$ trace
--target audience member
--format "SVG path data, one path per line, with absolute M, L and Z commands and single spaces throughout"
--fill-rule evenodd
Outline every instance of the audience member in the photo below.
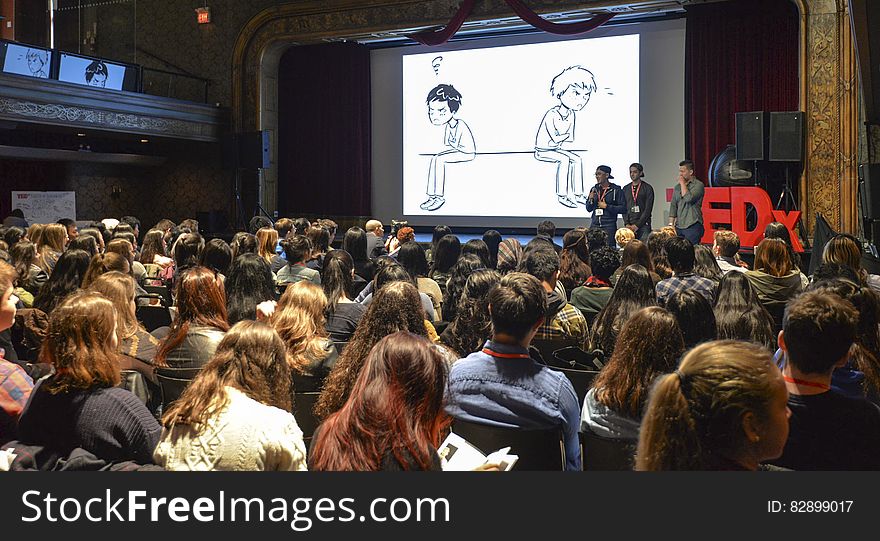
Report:
M 121 378 L 117 355 L 116 313 L 112 303 L 97 292 L 84 292 L 71 296 L 60 304 L 50 315 L 49 328 L 39 361 L 55 366 L 54 374 L 38 382 L 19 421 L 19 438 L 23 443 L 43 446 L 50 453 L 66 458 L 75 448 L 82 448 L 105 462 L 132 461 L 149 465 L 161 431 L 159 425 L 143 403 L 130 392 L 118 387 Z
M 81 250 L 68 250 L 59 257 L 54 269 L 50 274 L 48 280 L 43 284 L 34 300 L 34 307 L 49 315 L 61 301 L 81 287 L 84 277 L 89 266 L 90 259 L 87 253 Z
M 617 248 L 622 251 L 626 247 L 628 243 L 635 239 L 635 233 L 630 229 L 626 227 L 618 229 L 615 233 L 614 237 Z
M 469 254 L 476 255 L 480 260 L 484 268 L 491 268 L 491 256 L 488 247 L 484 241 L 480 239 L 471 239 L 462 246 L 461 253 L 462 256 Z
M 698 344 L 716 339 L 718 335 L 716 323 L 712 306 L 704 296 L 693 290 L 681 290 L 667 298 L 665 307 L 676 317 L 684 339 L 686 349 L 690 349 Z
M 561 295 L 556 291 L 556 287 L 559 274 L 559 257 L 556 252 L 546 248 L 532 250 L 526 255 L 523 264 L 524 271 L 539 280 L 546 293 L 546 304 L 545 321 L 538 329 L 533 338 L 546 341 L 574 341 L 578 344 L 583 346 L 587 340 L 588 327 L 586 319 L 576 307 L 567 302 L 565 295 Z
M 629 319 L 640 310 L 647 307 L 656 306 L 656 297 L 654 287 L 650 276 L 645 268 L 636 264 L 627 268 L 621 276 L 607 303 L 597 315 L 589 339 L 589 349 L 602 351 L 605 359 L 609 359 L 613 353 L 621 330 Z
M 355 271 L 353 259 L 345 249 L 331 251 L 325 259 L 322 280 L 322 287 L 327 299 L 326 319 L 325 328 L 330 337 L 335 341 L 344 343 L 349 341 L 366 311 L 366 307 L 351 298 L 353 281 Z
M 753 342 L 766 348 L 771 351 L 775 350 L 776 340 L 773 319 L 760 302 L 757 295 L 743 272 L 734 271 L 726 273 L 721 280 L 714 311 L 718 339 L 733 339 Z
M 312 247 L 312 251 L 306 263 L 306 267 L 320 272 L 323 267 L 323 260 L 330 247 L 330 234 L 328 230 L 322 227 L 314 226 L 307 231 L 306 236 L 309 240 Z
M 450 351 L 454 357 L 451 361 L 465 357 L 471 353 L 478 351 L 491 336 L 491 323 L 488 311 L 488 293 L 501 280 L 501 275 L 496 271 L 488 269 L 481 269 L 473 272 L 468 278 L 461 296 L 455 318 L 440 336 L 440 342 Z
M 723 274 L 712 251 L 708 246 L 702 245 L 695 245 L 694 250 L 695 260 L 693 269 L 695 275 L 711 280 L 715 285 L 716 290 Z
M 10 250 L 11 264 L 14 266 L 16 273 L 14 280 L 15 284 L 16 294 L 24 302 L 24 296 L 29 297 L 29 302 L 25 303 L 27 308 L 32 306 L 35 295 L 39 292 L 40 288 L 49 278 L 48 274 L 35 264 L 37 252 L 34 244 L 27 240 L 16 243 Z
M 651 385 L 657 377 L 675 369 L 684 350 L 683 338 L 676 320 L 667 310 L 653 305 L 637 311 L 623 324 L 619 334 L 619 342 L 610 358 L 594 381 L 584 401 L 581 419 L 581 430 L 591 432 L 601 437 L 637 441 L 639 436 L 639 426 Z
M 451 270 L 449 278 L 447 282 L 443 301 L 443 305 L 446 310 L 445 316 L 447 321 L 454 320 L 457 314 L 458 302 L 468 278 L 476 270 L 486 268 L 482 260 L 477 256 L 473 254 L 462 254 Z
M 248 253 L 257 254 L 258 251 L 256 238 L 253 234 L 244 232 L 238 232 L 233 237 L 230 243 L 230 247 L 232 250 L 233 261 L 241 255 Z
M 523 251 L 521 244 L 516 238 L 508 238 L 503 240 L 499 246 L 497 269 L 502 275 L 516 271 L 519 267 L 522 261 Z
M 136 283 L 130 275 L 115 271 L 110 271 L 100 276 L 92 282 L 88 289 L 99 293 L 111 301 L 116 312 L 116 318 L 117 352 L 123 355 L 137 360 L 152 366 L 157 353 L 158 340 L 148 333 L 136 317 L 135 299 L 136 291 Z M 138 365 L 138 371 L 144 373 L 148 380 L 158 383 L 149 371 Z M 134 366 L 132 363 L 120 364 L 120 369 L 127 369 Z M 120 362 L 127 363 L 124 358 Z
M 717 263 L 723 274 L 733 271 L 742 273 L 749 269 L 738 258 L 738 253 L 740 249 L 740 242 L 739 237 L 735 232 L 727 230 L 719 230 L 714 232 L 714 238 L 712 251 L 716 259 Z
M 285 258 L 287 263 L 277 274 L 276 283 L 280 285 L 298 282 L 304 280 L 309 280 L 317 285 L 321 285 L 321 278 L 318 271 L 307 267 L 306 263 L 312 252 L 312 246 L 310 241 L 306 236 L 300 235 L 295 235 L 281 242 L 285 254 Z
M 365 229 L 367 236 L 367 252 L 370 259 L 375 259 L 382 255 L 387 255 L 387 251 L 385 247 L 384 231 L 383 224 L 378 220 L 368 220 L 365 225 Z
M 430 264 L 433 264 L 434 258 L 440 239 L 447 235 L 452 235 L 452 231 L 450 227 L 446 225 L 438 225 L 433 228 L 431 247 L 426 252 L 426 256 Z
M 380 290 L 387 285 L 394 282 L 401 281 L 410 283 L 416 287 L 415 281 L 403 267 L 396 263 L 391 264 L 386 264 L 380 267 L 373 282 L 373 289 L 360 303 L 367 308 L 372 302 L 376 291 Z M 424 312 L 423 316 L 427 321 L 432 322 L 436 320 L 431 299 L 424 293 L 418 292 L 421 304 Z
M 588 228 L 585 233 L 588 250 L 591 254 L 596 250 L 600 248 L 609 246 L 608 234 L 605 230 L 597 228 Z
M 146 234 L 143 241 L 141 252 L 139 260 L 143 265 L 157 265 L 162 268 L 170 266 L 173 262 L 171 258 L 167 256 L 166 246 L 164 238 L 164 232 L 158 229 L 151 229 Z
M 18 438 L 18 419 L 27 402 L 33 387 L 33 379 L 18 365 L 0 356 L 0 445 Z M 12 327 L 15 319 L 17 298 L 13 292 L 13 281 L 16 275 L 14 269 L 4 262 L 0 261 L 0 288 L 3 292 L 0 302 L 0 331 L 4 331 Z
M 243 320 L 257 320 L 257 308 L 261 303 L 275 300 L 275 286 L 269 266 L 265 259 L 254 253 L 245 253 L 236 258 L 232 263 L 223 284 L 225 294 L 228 323 L 233 324 Z
M 669 297 L 680 291 L 695 291 L 706 298 L 710 305 L 714 302 L 716 283 L 707 278 L 697 275 L 693 272 L 695 261 L 695 254 L 694 245 L 684 237 L 674 237 L 667 240 L 664 244 L 669 263 L 673 273 L 673 277 L 662 280 L 657 284 L 656 289 L 658 303 L 663 307 Z
M 538 223 L 537 230 L 536 239 L 541 239 L 547 241 L 558 255 L 563 248 L 555 242 L 556 226 L 552 221 L 546 220 Z
M 427 337 L 424 315 L 417 289 L 410 281 L 396 281 L 377 290 L 375 302 L 371 303 L 351 339 L 343 350 L 339 358 L 325 382 L 315 409 L 315 414 L 322 419 L 339 410 L 347 401 L 369 353 L 373 346 L 386 336 L 399 331 L 406 331 L 423 337 Z
M 437 283 L 433 280 L 427 277 L 428 271 L 428 265 L 424 249 L 416 242 L 407 242 L 400 247 L 397 256 L 397 260 L 402 267 L 409 273 L 412 278 L 416 279 L 418 290 L 429 297 L 432 303 L 436 321 L 443 321 L 442 309 L 443 295 Z
M 127 258 L 117 253 L 111 252 L 104 252 L 106 253 L 96 255 L 92 257 L 81 284 L 81 288 L 88 288 L 92 282 L 105 273 L 115 271 L 131 275 L 131 270 Z
M 799 258 L 793 249 L 790 232 L 787 226 L 779 222 L 771 222 L 765 227 L 764 234 L 764 239 L 778 239 L 784 241 L 790 264 L 790 269 L 796 269 L 800 272 L 801 263 Z
M 344 404 L 321 424 L 315 434 L 309 458 L 310 469 L 318 471 L 441 470 L 437 449 L 450 420 L 443 410 L 443 391 L 446 387 L 447 369 L 433 346 L 422 337 L 401 331 L 383 338 L 369 352 Z
M 496 230 L 492 229 L 484 232 L 482 239 L 486 244 L 489 251 L 489 264 L 486 268 L 496 269 L 498 260 L 498 252 L 500 244 L 502 241 L 502 235 Z
M 46 272 L 51 274 L 58 259 L 64 250 L 68 240 L 66 228 L 60 224 L 48 224 L 42 231 L 41 239 L 38 245 L 38 253 L 37 264 Z
M 154 455 L 156 463 L 171 471 L 306 471 L 306 451 L 302 432 L 291 412 L 290 371 L 286 361 L 284 344 L 275 331 L 263 323 L 244 321 L 232 327 L 217 347 L 216 353 L 162 418 L 164 429 Z
M 672 277 L 672 270 L 668 260 L 668 256 L 665 248 L 665 244 L 667 240 L 676 236 L 673 232 L 671 236 L 661 230 L 659 231 L 653 231 L 649 234 L 646 242 L 651 258 L 653 266 L 655 271 L 661 279 L 667 279 Z
M 579 407 L 575 391 L 566 376 L 538 363 L 530 357 L 528 348 L 538 330 L 544 323 L 547 307 L 546 290 L 535 277 L 521 273 L 512 273 L 503 277 L 500 283 L 489 294 L 489 309 L 493 332 L 492 338 L 481 351 L 473 353 L 455 363 L 450 371 L 446 410 L 452 416 L 466 421 L 518 428 L 561 428 L 564 440 L 566 470 L 581 470 L 580 449 L 578 438 Z
M 349 253 L 353 261 L 355 273 L 364 280 L 369 282 L 374 278 L 376 267 L 372 260 L 368 255 L 367 246 L 368 237 L 366 232 L 359 227 L 351 227 L 345 234 L 343 240 L 342 249 Z
M 822 263 L 836 263 L 845 265 L 855 270 L 859 277 L 860 281 L 869 286 L 876 291 L 880 291 L 880 276 L 873 274 L 869 274 L 862 266 L 862 251 L 860 242 L 853 236 L 844 234 L 840 234 L 831 238 L 826 244 L 822 253 Z
M 232 262 L 232 251 L 229 245 L 223 239 L 215 238 L 207 242 L 200 258 L 199 264 L 216 272 L 225 278 Z
M 757 470 L 762 462 L 780 457 L 789 429 L 788 392 L 779 370 L 772 364 L 769 353 L 762 347 L 748 343 L 728 340 L 703 344 L 687 353 L 676 370 L 657 379 L 653 386 L 642 420 L 635 469 L 645 471 L 688 470 Z
M 621 262 L 620 266 L 611 277 L 611 283 L 615 286 L 623 271 L 631 265 L 640 265 L 647 270 L 654 286 L 662 279 L 654 270 L 654 265 L 650 253 L 646 244 L 638 239 L 634 239 L 627 244 L 622 251 L 621 256 Z
M 569 299 L 573 290 L 581 285 L 593 274 L 589 262 L 589 252 L 587 248 L 585 230 L 580 228 L 568 231 L 563 237 L 563 248 L 559 254 L 560 260 L 560 271 L 559 280 L 564 287 Z
M 785 356 L 784 377 L 789 393 L 788 405 L 791 411 L 791 428 L 782 456 L 773 462 L 780 466 L 797 470 L 880 470 L 880 408 L 866 400 L 850 398 L 831 390 L 833 369 L 847 363 L 850 347 L 855 343 L 858 327 L 858 313 L 851 303 L 835 295 L 817 291 L 802 294 L 790 302 L 786 308 L 783 329 L 779 337 L 779 345 Z
M 761 303 L 773 317 L 776 324 L 781 324 L 783 311 L 787 302 L 801 292 L 805 285 L 802 280 L 800 270 L 792 267 L 787 246 L 784 241 L 774 238 L 764 238 L 755 249 L 754 269 L 745 273 L 756 292 Z
M 620 258 L 617 250 L 606 246 L 602 246 L 590 252 L 590 258 L 592 274 L 583 285 L 574 289 L 571 295 L 571 304 L 579 310 L 586 319 L 589 325 L 609 301 L 613 293 L 613 289 L 610 278 L 620 265 Z

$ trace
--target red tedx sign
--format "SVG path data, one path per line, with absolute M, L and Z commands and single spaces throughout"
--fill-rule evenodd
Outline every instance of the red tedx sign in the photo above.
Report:
M 762 189 L 758 187 L 712 188 L 706 187 L 702 207 L 705 232 L 700 242 L 711 245 L 714 240 L 714 232 L 719 229 L 728 229 L 737 233 L 742 247 L 755 247 L 763 238 L 763 231 L 767 224 L 776 221 L 784 224 L 789 231 L 794 251 L 803 253 L 803 248 L 794 230 L 801 211 L 787 211 L 774 210 L 768 194 Z M 757 215 L 757 223 L 754 229 L 746 230 L 747 205 L 753 206 Z M 730 208 L 717 208 L 712 205 L 729 204 Z M 672 191 L 667 190 L 667 200 L 671 201 Z

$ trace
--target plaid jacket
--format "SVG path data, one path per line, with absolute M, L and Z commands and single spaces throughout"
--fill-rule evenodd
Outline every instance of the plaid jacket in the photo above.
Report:
M 567 303 L 552 319 L 544 323 L 537 331 L 536 338 L 540 340 L 551 340 L 574 339 L 581 343 L 585 342 L 588 332 L 588 325 L 586 319 L 578 309 L 571 304 Z
M 670 278 L 662 280 L 658 283 L 655 288 L 658 304 L 662 306 L 666 304 L 667 299 L 671 296 L 681 291 L 688 290 L 693 290 L 702 295 L 714 306 L 716 283 L 709 279 L 695 275 L 694 273 L 681 273 Z
M 19 365 L 0 358 L 0 437 L 5 436 L 4 432 L 10 425 L 13 427 L 26 403 L 33 387 L 33 381 Z

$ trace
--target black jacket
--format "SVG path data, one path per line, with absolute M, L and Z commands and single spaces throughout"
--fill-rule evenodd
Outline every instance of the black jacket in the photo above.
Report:
M 610 182 L 607 191 L 603 189 L 597 184 L 590 190 L 586 204 L 586 210 L 589 212 L 594 212 L 591 223 L 591 227 L 611 228 L 612 227 L 616 228 L 618 215 L 626 214 L 626 204 L 623 191 L 620 186 Z M 599 199 L 605 201 L 607 205 L 603 212 L 602 216 L 597 216 L 594 211 L 599 207 L 595 200 L 604 193 L 604 198 Z M 597 197 L 593 197 L 594 192 Z

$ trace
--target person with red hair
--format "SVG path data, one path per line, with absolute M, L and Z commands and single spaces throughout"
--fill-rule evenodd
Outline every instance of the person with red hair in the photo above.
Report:
M 447 368 L 438 351 L 427 339 L 402 330 L 385 337 L 371 350 L 348 399 L 342 408 L 328 417 L 315 432 L 309 454 L 309 471 L 360 471 L 441 470 L 437 450 L 443 434 L 451 419 L 443 411 L 443 395 L 447 381 Z

